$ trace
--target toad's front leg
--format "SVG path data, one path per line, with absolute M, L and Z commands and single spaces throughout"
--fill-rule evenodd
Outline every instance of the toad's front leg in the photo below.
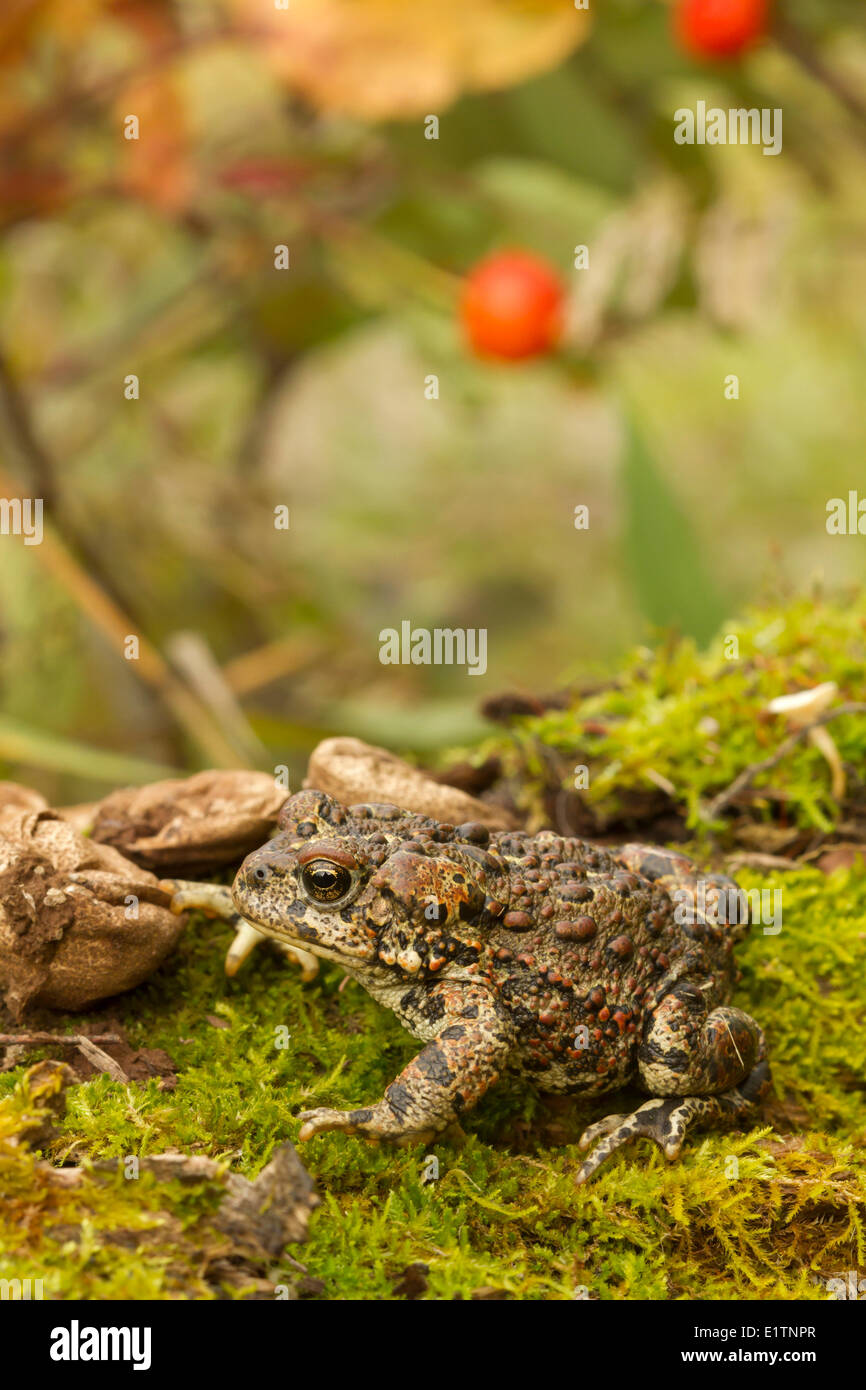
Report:
M 385 1140 L 403 1146 L 431 1141 L 473 1105 L 498 1078 L 500 1070 L 514 1043 L 513 1032 L 507 1016 L 497 1005 L 489 990 L 482 986 L 443 983 L 432 988 L 429 995 L 444 1007 L 439 1034 L 414 1058 L 386 1090 L 383 1098 L 373 1106 L 349 1111 L 321 1108 L 302 1113 L 301 1141 L 328 1130 L 339 1130 L 375 1141 Z
M 225 973 L 230 977 L 236 975 L 242 964 L 260 942 L 267 942 L 292 963 L 300 967 L 302 980 L 309 983 L 318 973 L 318 961 L 314 955 L 300 948 L 259 931 L 237 912 L 228 886 L 176 879 L 161 881 L 161 886 L 172 894 L 171 911 L 178 915 L 188 910 L 200 911 L 206 915 L 219 917 L 231 925 L 235 932 L 235 939 L 226 956 Z

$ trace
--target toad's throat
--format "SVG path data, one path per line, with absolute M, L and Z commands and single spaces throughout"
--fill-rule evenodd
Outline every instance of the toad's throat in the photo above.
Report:
M 308 951 L 315 955 L 346 965 L 351 962 L 352 957 L 321 942 L 314 928 L 300 926 L 292 930 L 281 924 L 277 925 L 270 920 L 258 918 L 248 910 L 242 913 L 243 917 L 257 930 L 266 936 Z

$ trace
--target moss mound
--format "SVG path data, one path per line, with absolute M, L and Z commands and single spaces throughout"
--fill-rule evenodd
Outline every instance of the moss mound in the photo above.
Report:
M 862 701 L 866 668 L 866 593 L 843 606 L 814 597 L 783 606 L 756 608 L 724 627 L 705 652 L 691 641 L 670 639 L 634 652 L 619 678 L 585 694 L 576 693 L 561 707 L 506 720 L 508 729 L 489 738 L 471 754 L 473 763 L 499 764 L 503 782 L 534 825 L 574 820 L 578 832 L 645 823 L 677 815 L 682 829 L 696 836 L 724 828 L 709 812 L 713 801 L 747 768 L 772 756 L 787 734 L 784 719 L 767 711 L 768 702 L 780 696 L 835 681 L 839 704 Z M 827 762 L 806 738 L 769 770 L 760 772 L 730 807 L 735 819 L 726 826 L 729 837 L 752 843 L 755 823 L 772 823 L 784 832 L 779 844 L 794 840 L 796 829 L 829 833 L 841 820 L 841 807 L 833 800 Z M 866 835 L 866 718 L 861 715 L 839 716 L 829 727 L 848 775 L 846 814 Z

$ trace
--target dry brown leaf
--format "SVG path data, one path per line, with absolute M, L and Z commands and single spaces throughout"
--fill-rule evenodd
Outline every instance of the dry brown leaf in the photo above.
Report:
M 371 120 L 438 114 L 466 91 L 504 88 L 559 64 L 586 36 L 590 17 L 564 0 L 393 0 L 292 0 L 285 11 L 261 4 L 259 0 L 232 0 L 232 9 L 246 30 L 260 37 L 267 62 L 317 106 Z
M 99 804 L 92 832 L 93 841 L 112 845 L 140 864 L 167 872 L 208 870 L 236 861 L 265 841 L 274 828 L 278 812 L 287 795 L 269 775 L 258 771 L 202 771 L 186 779 L 169 779 L 138 788 L 126 788 L 111 794 Z
M 335 737 L 320 742 L 310 756 L 304 787 L 324 792 L 347 805 L 370 802 L 390 803 L 446 823 L 457 825 L 473 821 L 495 828 L 509 828 L 516 823 L 505 808 L 478 800 L 451 786 L 440 784 L 389 751 L 350 737 Z
M 185 922 L 169 911 L 169 896 L 151 875 L 105 845 L 94 844 L 52 811 L 7 807 L 0 821 L 0 989 L 12 1014 L 18 1018 L 29 1004 L 56 1009 L 82 1009 L 103 998 L 133 988 L 153 972 L 174 947 Z

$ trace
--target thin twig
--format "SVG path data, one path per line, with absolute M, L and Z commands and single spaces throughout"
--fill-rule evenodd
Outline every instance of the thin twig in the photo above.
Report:
M 750 785 L 758 775 L 773 768 L 781 762 L 789 752 L 808 736 L 811 731 L 832 721 L 841 716 L 853 714 L 866 714 L 866 702 L 850 702 L 825 712 L 807 725 L 802 726 L 787 737 L 770 756 L 745 768 L 724 791 L 714 798 L 704 810 L 704 819 L 713 820 Z
M 44 511 L 54 518 L 57 526 L 60 499 L 54 462 L 38 437 L 26 398 L 7 359 L 4 351 L 0 348 L 0 423 L 13 453 L 24 465 L 33 496 L 41 498 Z M 96 576 L 102 589 L 116 605 L 129 607 L 117 590 L 111 577 L 103 571 L 100 558 L 93 550 L 86 537 L 75 531 L 71 538 L 91 574 Z
M 35 549 L 40 560 L 87 617 L 108 639 L 114 652 L 122 653 L 128 637 L 134 635 L 138 637 L 138 658 L 131 665 L 136 674 L 153 690 L 177 723 L 214 766 L 236 768 L 247 766 L 200 702 L 173 673 L 159 652 L 138 629 L 132 618 L 116 603 L 79 563 L 63 542 L 48 518 L 43 515 L 43 540 Z M 20 485 L 15 485 L 0 467 L 0 491 L 9 497 L 21 494 Z
M 803 864 L 800 859 L 758 852 L 746 852 L 729 856 L 725 860 L 726 867 L 734 871 L 739 868 L 753 868 L 761 870 L 770 870 L 774 869 L 796 871 L 802 868 Z
M 95 1045 L 93 1041 L 82 1035 L 78 1040 L 78 1048 L 89 1063 L 98 1070 L 108 1075 L 112 1080 L 125 1083 L 131 1079 L 119 1063 L 99 1047 Z
M 35 495 L 41 497 L 43 505 L 43 537 L 36 549 L 39 558 L 92 622 L 107 635 L 116 652 L 123 652 L 128 636 L 138 636 L 138 658 L 132 669 L 150 686 L 174 720 L 216 766 L 241 767 L 245 764 L 209 712 L 177 677 L 157 650 L 142 633 L 142 625 L 130 612 L 86 540 L 74 532 L 67 541 L 53 503 L 57 497 L 56 470 L 49 455 L 39 441 L 25 398 L 0 350 L 0 423 L 5 423 L 7 436 L 16 454 L 25 462 Z M 0 489 L 8 497 L 20 495 L 23 489 L 0 468 Z M 80 552 L 86 564 L 80 563 L 74 551 Z
M 236 696 L 227 683 L 208 643 L 200 632 L 185 630 L 171 634 L 166 643 L 167 654 L 185 681 L 210 712 L 245 762 L 251 766 L 264 767 L 268 762 L 267 750 L 250 725 Z
M 31 1047 L 46 1046 L 71 1046 L 77 1048 L 92 1066 L 118 1082 L 127 1083 L 130 1079 L 121 1065 L 100 1047 L 98 1043 L 119 1043 L 125 1040 L 118 1035 L 112 1033 L 89 1036 L 81 1034 L 60 1034 L 38 1031 L 0 1034 L 0 1047 L 15 1046 Z
M 63 1034 L 40 1031 L 23 1031 L 16 1033 L 0 1033 L 0 1046 L 20 1045 L 27 1046 L 59 1045 L 79 1046 L 83 1035 L 77 1034 Z M 91 1035 L 89 1041 L 96 1044 L 122 1042 L 120 1035 L 113 1033 Z
M 5 418 L 8 435 L 17 451 L 27 463 L 36 494 L 42 498 L 46 508 L 53 511 L 57 500 L 54 474 L 51 462 L 35 433 L 25 401 L 4 354 L 0 351 L 0 412 Z
M 293 675 L 302 667 L 318 658 L 322 651 L 322 643 L 312 638 L 300 637 L 279 639 L 258 647 L 226 662 L 222 668 L 222 675 L 228 686 L 236 696 L 247 695 L 289 675 Z

